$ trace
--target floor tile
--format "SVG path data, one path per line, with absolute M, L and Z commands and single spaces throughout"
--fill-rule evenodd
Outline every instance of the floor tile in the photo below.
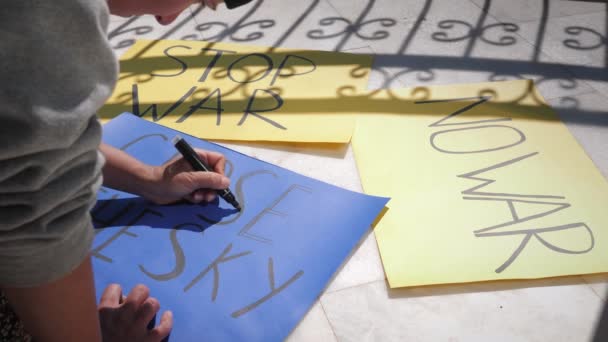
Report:
M 562 0 L 556 1 L 546 0 L 542 1 L 530 0 L 517 0 L 501 1 L 479 0 L 470 0 L 482 8 L 487 8 L 487 12 L 502 22 L 519 22 L 535 20 L 545 17 L 547 18 L 568 16 L 578 14 L 600 12 L 606 9 L 606 4 L 599 1 L 590 1 Z
M 164 26 L 158 23 L 152 15 L 135 16 L 128 18 L 124 18 L 113 16 L 109 26 L 108 33 L 109 41 L 118 57 L 127 50 L 138 39 L 146 39 L 150 40 L 159 39 L 186 39 L 196 31 L 197 24 L 194 20 L 193 13 L 211 10 L 197 6 L 192 6 L 189 9 L 181 13 L 175 21 L 169 25 Z
M 553 59 L 567 65 L 582 65 L 603 68 L 608 60 L 606 38 L 606 17 L 608 13 L 600 12 L 548 19 L 544 27 L 542 21 L 534 21 L 518 24 L 518 34 L 523 37 Z M 539 55 L 538 61 L 546 61 L 543 55 Z
M 418 36 L 413 39 L 405 55 L 387 54 L 377 53 L 374 62 L 374 68 L 380 70 L 391 68 L 395 70 L 388 80 L 396 84 L 400 83 L 408 87 L 429 85 L 497 81 L 513 79 L 533 79 L 545 99 L 587 93 L 593 90 L 584 80 L 580 80 L 565 66 L 561 65 L 549 56 L 545 56 L 546 62 L 533 62 L 534 48 L 516 32 L 510 33 L 505 31 L 500 27 L 493 29 L 502 32 L 475 38 L 476 43 L 470 45 L 471 38 L 457 40 L 457 36 L 466 37 L 465 33 L 441 28 L 434 24 L 424 23 L 417 28 Z M 502 37 L 504 42 L 514 41 L 512 46 L 497 47 L 488 42 L 501 41 Z M 462 55 L 469 49 L 469 44 L 472 51 L 467 58 Z
M 602 94 L 604 97 L 608 97 L 608 75 L 604 75 L 594 79 L 587 79 L 584 81 L 588 84 L 598 92 Z M 604 68 L 604 70 L 599 70 L 595 71 L 598 73 L 602 73 L 604 72 L 608 73 L 608 68 Z
M 605 301 L 608 301 L 608 274 L 604 273 L 605 274 L 584 275 L 582 277 L 586 283 L 588 283 L 596 294 Z
M 327 293 L 341 290 L 343 289 L 385 279 L 385 276 L 376 241 L 373 231 L 370 231 L 364 238 L 360 244 L 356 247 L 336 274 L 325 292 Z
M 286 339 L 287 342 L 325 341 L 336 341 L 334 334 L 321 305 L 319 301 L 317 301 L 303 319 Z
M 214 41 L 235 42 L 260 46 L 277 47 L 285 47 L 320 50 L 339 51 L 366 46 L 358 37 L 352 37 L 349 33 L 349 27 L 343 21 L 335 19 L 340 15 L 324 0 L 311 0 L 294 2 L 279 0 L 258 1 L 232 10 L 220 8 L 215 13 L 201 12 L 195 15 L 199 31 L 194 39 Z
M 387 88 L 402 88 L 406 86 L 400 79 L 400 75 L 408 68 L 397 66 L 382 66 L 382 59 L 377 57 L 377 54 L 371 47 L 367 46 L 365 47 L 346 51 L 350 53 L 364 53 L 375 56 L 372 64 L 367 86 L 367 90 L 373 90 Z
M 608 181 L 608 113 L 605 108 L 608 108 L 608 98 L 596 92 L 570 97 L 553 99 L 549 101 L 553 108 L 556 110 L 571 132 L 585 150 L 596 166 Z
M 603 96 L 608 97 L 608 65 L 600 68 L 581 66 L 567 66 L 568 70 L 578 79 L 582 80 L 591 87 L 603 95 Z
M 403 24 L 406 19 L 415 14 L 416 9 L 411 7 L 416 2 L 409 0 L 401 1 L 397 2 L 388 0 L 374 0 L 360 1 L 338 0 L 328 0 L 331 5 L 340 15 L 336 21 L 336 25 L 348 25 L 349 35 L 350 39 L 354 38 L 358 38 L 363 41 L 367 45 L 372 45 L 376 47 L 375 51 L 381 53 L 389 51 L 393 52 L 393 49 L 399 45 L 394 45 L 394 39 L 399 39 L 403 33 Z
M 604 303 L 586 284 L 580 284 L 581 279 L 553 279 L 536 281 L 460 285 L 422 288 L 387 290 L 387 285 L 382 281 L 325 294 L 321 299 L 330 322 L 339 341 L 514 341 L 537 342 L 546 341 L 588 341 L 594 332 L 594 323 Z
M 474 20 L 481 15 L 481 9 L 468 0 L 434 1 L 404 0 L 397 1 L 391 0 L 373 0 L 361 1 L 339 0 L 328 0 L 333 7 L 343 16 L 354 22 L 360 22 L 359 28 L 370 33 L 382 27 L 391 36 L 395 35 L 402 36 L 404 31 L 396 25 L 392 25 L 392 22 L 414 23 L 419 22 L 436 23 L 447 20 L 460 21 L 467 21 Z M 372 37 L 374 35 L 366 34 L 366 36 Z M 377 38 L 384 35 L 378 34 Z

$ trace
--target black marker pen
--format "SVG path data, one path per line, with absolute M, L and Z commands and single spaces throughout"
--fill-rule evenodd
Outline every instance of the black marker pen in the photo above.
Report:
M 172 142 L 176 148 L 188 162 L 192 167 L 196 171 L 213 172 L 199 157 L 192 147 L 182 138 L 179 136 L 177 136 L 172 139 Z M 235 197 L 229 189 L 224 189 L 222 190 L 216 190 L 219 196 L 221 197 L 229 203 L 240 212 L 241 208 Z

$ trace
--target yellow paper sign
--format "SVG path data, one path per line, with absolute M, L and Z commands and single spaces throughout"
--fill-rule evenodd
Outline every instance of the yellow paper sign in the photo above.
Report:
M 506 279 L 547 277 L 608 271 L 608 184 L 554 112 L 547 105 L 529 80 L 403 89 L 360 97 L 358 101 L 376 103 L 377 112 L 370 106 L 358 120 L 353 140 L 353 147 L 365 191 L 372 194 L 392 197 L 388 211 L 377 225 L 375 232 L 386 274 L 391 287 L 396 287 Z
M 353 116 L 332 111 L 330 107 L 340 105 L 342 98 L 339 94 L 345 89 L 354 90 L 365 90 L 372 56 L 330 52 L 265 48 L 234 44 L 168 40 L 148 41 L 137 41 L 120 59 L 120 78 L 113 94 L 98 114 L 104 121 L 124 112 L 130 112 L 141 117 L 195 136 L 210 139 L 321 142 L 343 143 L 350 141 L 354 125 Z

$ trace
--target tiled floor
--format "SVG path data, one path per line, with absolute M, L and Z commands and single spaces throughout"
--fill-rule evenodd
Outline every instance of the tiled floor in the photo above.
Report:
M 191 39 L 372 54 L 376 56 L 368 88 L 378 88 L 473 82 L 521 78 L 533 78 L 543 95 L 557 111 L 600 170 L 608 179 L 608 10 L 606 0 L 345 0 L 254 0 L 250 5 L 231 11 L 222 7 L 215 12 L 195 6 L 182 14 L 171 26 L 159 26 L 152 17 L 112 18 L 109 36 L 117 54 L 121 54 L 137 39 Z M 341 268 L 320 298 L 288 339 L 295 341 L 590 341 L 608 292 L 608 275 L 600 275 L 533 281 L 525 281 L 388 290 L 373 233 L 369 233 Z M 245 153 L 336 185 L 359 191 L 361 187 L 350 148 L 328 152 L 322 148 L 285 144 L 240 143 L 229 146 Z

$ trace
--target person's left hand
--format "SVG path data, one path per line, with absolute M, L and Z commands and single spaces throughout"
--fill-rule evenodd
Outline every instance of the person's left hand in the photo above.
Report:
M 222 154 L 214 152 L 195 149 L 202 161 L 216 172 L 209 172 L 193 171 L 189 163 L 181 156 L 172 159 L 161 166 L 153 167 L 152 173 L 154 181 L 149 184 L 143 191 L 144 197 L 158 204 L 169 204 L 180 200 L 185 199 L 193 203 L 198 203 L 202 201 L 212 202 L 216 197 L 216 190 L 228 189 L 231 181 L 224 175 L 226 160 Z
M 157 299 L 150 296 L 149 288 L 144 285 L 136 285 L 127 296 L 123 296 L 121 287 L 117 284 L 110 284 L 104 291 L 101 297 L 98 307 L 98 312 L 103 342 L 159 342 L 168 336 L 172 328 L 173 322 L 172 313 L 166 310 L 162 315 L 158 326 L 152 320 L 160 309 L 160 305 Z

